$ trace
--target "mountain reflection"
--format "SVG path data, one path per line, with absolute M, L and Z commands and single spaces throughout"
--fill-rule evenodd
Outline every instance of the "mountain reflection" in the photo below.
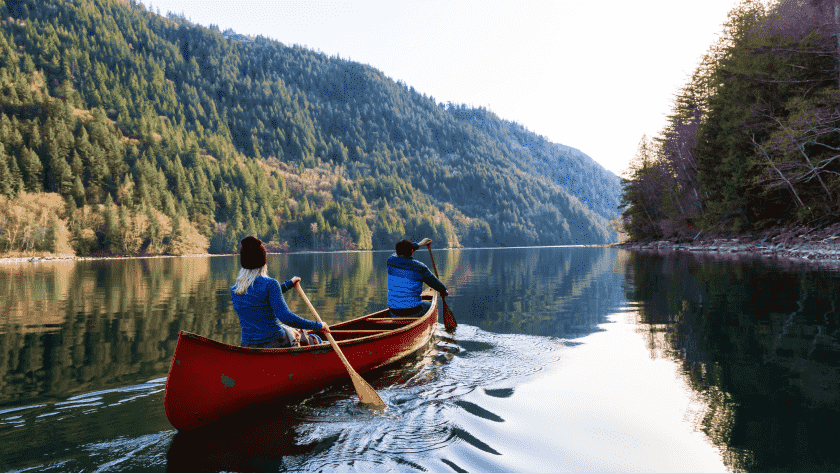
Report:
M 0 326 L 0 342 L 4 350 L 0 356 L 0 406 L 22 400 L 33 403 L 43 398 L 59 398 L 96 389 L 118 386 L 166 374 L 180 328 L 209 335 L 226 342 L 234 342 L 239 332 L 230 330 L 231 314 L 227 311 L 219 311 L 213 290 L 221 284 L 210 277 L 209 259 L 205 258 L 73 262 L 52 262 L 35 265 L 12 266 L 0 269 L 0 280 L 3 284 L 0 300 L 6 315 Z
M 132 259 L 71 262 L 61 261 L 0 267 L 0 308 L 5 316 L 0 322 L 0 407 L 62 398 L 89 391 L 125 385 L 165 375 L 180 331 L 188 331 L 231 344 L 239 342 L 239 324 L 230 302 L 229 290 L 239 269 L 236 256 L 208 257 Z M 443 279 L 452 291 L 447 301 L 461 324 L 472 324 L 492 332 L 543 335 L 570 338 L 592 332 L 621 298 L 620 275 L 614 267 L 616 251 L 606 249 L 534 248 L 527 249 L 463 250 L 436 251 L 436 263 Z M 387 306 L 387 277 L 384 267 L 390 251 L 269 255 L 269 275 L 282 281 L 296 275 L 303 277 L 303 286 L 327 322 L 347 320 Z M 294 294 L 285 294 L 292 310 L 307 318 L 309 312 Z M 415 256 L 431 266 L 427 253 L 420 250 Z
M 488 422 L 484 432 L 466 432 L 500 452 L 504 444 L 487 442 L 521 413 L 532 413 L 533 405 L 510 407 L 519 383 L 564 357 L 567 365 L 539 380 L 558 393 L 602 393 L 621 376 L 652 386 L 647 373 L 616 373 L 612 365 L 634 353 L 618 347 L 601 367 L 599 340 L 621 341 L 620 330 L 638 331 L 647 347 L 635 345 L 654 359 L 673 360 L 688 392 L 685 420 L 691 431 L 705 433 L 732 471 L 835 472 L 840 460 L 832 435 L 840 419 L 840 274 L 801 267 L 779 267 L 756 261 L 720 261 L 687 254 L 662 256 L 605 248 L 435 249 L 435 263 L 451 293 L 446 299 L 460 325 L 455 334 L 440 333 L 430 351 L 378 375 L 371 383 L 379 390 L 402 385 L 397 411 L 415 422 L 411 442 L 397 448 L 414 448 L 417 438 L 435 443 L 453 436 L 426 424 L 427 409 L 451 423 L 451 433 L 464 433 L 463 423 Z M 63 463 L 65 448 L 78 453 L 69 470 L 97 470 L 85 453 L 91 445 L 106 463 L 115 459 L 100 439 L 125 441 L 123 451 L 148 438 L 148 459 L 168 455 L 170 470 L 189 470 L 197 454 L 210 464 L 194 464 L 196 470 L 319 470 L 291 456 L 272 456 L 277 444 L 272 439 L 263 448 L 233 428 L 216 442 L 184 434 L 175 436 L 163 412 L 163 387 L 179 331 L 187 331 L 232 344 L 239 342 L 239 325 L 228 294 L 239 269 L 237 256 L 38 263 L 0 266 L 0 410 L 4 410 L 5 470 L 31 469 L 44 457 Z M 388 303 L 385 263 L 391 252 L 343 252 L 268 255 L 269 275 L 283 281 L 297 274 L 316 308 L 328 323 L 346 320 L 383 308 Z M 314 435 L 305 429 L 334 428 L 333 420 L 314 423 L 308 418 L 292 426 L 265 418 L 279 441 L 304 432 L 313 436 L 294 443 L 308 453 L 330 448 L 332 431 Z M 609 411 L 588 408 L 586 396 L 574 413 L 581 433 Z M 628 405 L 676 406 L 662 386 Z M 348 434 L 371 428 L 355 440 L 362 446 L 382 436 L 363 422 L 346 429 Z M 307 307 L 294 292 L 285 294 L 292 311 L 309 318 Z M 331 406 L 352 400 L 352 388 L 328 397 Z M 401 421 L 387 428 L 403 435 L 407 425 Z M 474 398 L 443 402 L 473 389 Z M 619 382 L 615 398 L 633 395 Z M 621 427 L 629 411 L 623 409 L 614 421 Z M 427 250 L 414 255 L 431 267 Z M 613 323 L 629 314 L 633 325 Z M 647 429 L 655 416 L 640 418 Z M 489 453 L 475 446 L 470 456 Z M 309 405 L 301 413 L 312 415 Z
M 597 326 L 607 321 L 605 317 L 623 302 L 621 270 L 625 253 L 613 249 L 593 248 L 545 248 L 495 249 L 491 252 L 476 250 L 451 251 L 460 257 L 460 262 L 450 281 L 453 286 L 453 296 L 447 299 L 458 321 L 478 326 L 487 331 L 496 333 L 544 335 L 570 339 L 582 336 L 598 330 Z

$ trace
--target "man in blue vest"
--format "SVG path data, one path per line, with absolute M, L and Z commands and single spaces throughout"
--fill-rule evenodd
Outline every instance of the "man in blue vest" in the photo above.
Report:
M 391 314 L 396 317 L 415 317 L 423 315 L 431 307 L 431 302 L 422 300 L 423 282 L 439 292 L 442 297 L 446 297 L 448 293 L 445 285 L 422 263 L 412 258 L 414 251 L 423 245 L 431 244 L 431 239 L 426 238 L 415 244 L 406 238 L 396 243 L 396 252 L 387 260 L 388 282 L 388 304 Z

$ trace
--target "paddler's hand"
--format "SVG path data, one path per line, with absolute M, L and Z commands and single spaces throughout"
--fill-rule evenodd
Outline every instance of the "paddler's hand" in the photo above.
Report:
M 325 333 L 331 332 L 329 327 L 326 323 L 322 322 L 321 323 L 322 326 L 321 331 L 322 331 Z
M 292 277 L 291 281 L 293 285 L 293 286 L 298 284 L 299 281 L 301 281 L 301 278 L 297 276 L 293 276 L 295 277 Z
M 429 245 L 432 241 L 432 240 L 428 238 L 425 238 L 419 242 L 418 245 L 419 246 L 424 246 Z
M 445 291 L 439 292 L 440 296 L 444 298 L 448 296 L 449 295 L 448 291 L 444 290 Z

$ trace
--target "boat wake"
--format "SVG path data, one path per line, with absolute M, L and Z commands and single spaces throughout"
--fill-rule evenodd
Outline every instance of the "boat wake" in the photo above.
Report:
M 492 334 L 471 326 L 460 325 L 455 339 L 441 330 L 428 350 L 370 380 L 388 406 L 382 411 L 369 410 L 359 405 L 351 387 L 317 394 L 295 408 L 299 421 L 295 428 L 294 443 L 303 446 L 318 446 L 318 452 L 284 459 L 284 468 L 295 471 L 388 470 L 406 471 L 479 470 L 516 470 L 515 466 L 498 465 L 499 451 L 493 447 L 493 433 L 505 419 L 480 404 L 481 399 L 505 398 L 511 396 L 517 386 L 559 361 L 565 344 L 563 340 L 536 336 Z M 393 382 L 384 387 L 379 386 L 382 381 Z
M 254 416 L 242 417 L 238 424 L 177 433 L 166 420 L 162 402 L 165 378 L 157 378 L 143 383 L 80 394 L 65 399 L 0 409 L 0 441 L 24 428 L 31 431 L 38 443 L 8 452 L 0 466 L 6 470 L 115 471 L 134 470 L 217 471 L 517 471 L 517 465 L 504 462 L 509 446 L 501 445 L 497 432 L 509 422 L 493 410 L 493 401 L 512 396 L 517 387 L 558 362 L 568 342 L 555 338 L 490 333 L 462 323 L 453 336 L 440 329 L 426 348 L 390 367 L 364 375 L 388 406 L 383 410 L 372 410 L 360 404 L 351 384 L 334 386 L 297 403 L 282 402 L 264 407 Z M 97 426 L 96 434 L 86 432 L 91 425 Z

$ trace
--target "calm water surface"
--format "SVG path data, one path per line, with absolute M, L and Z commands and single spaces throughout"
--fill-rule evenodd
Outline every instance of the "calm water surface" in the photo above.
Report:
M 293 405 L 279 403 L 257 414 L 244 414 L 234 423 L 195 432 L 176 432 L 166 418 L 163 405 L 165 379 L 180 329 L 236 344 L 240 329 L 228 295 L 238 269 L 235 256 L 43 263 L 0 267 L 0 471 L 427 471 L 447 472 L 616 471 L 840 471 L 836 435 L 840 421 L 840 273 L 751 261 L 716 261 L 679 253 L 666 256 L 632 254 L 619 249 L 555 247 L 435 251 L 436 263 L 451 291 L 447 300 L 460 325 L 453 334 L 441 329 L 426 351 L 367 378 L 389 407 L 381 414 L 358 406 L 352 386 L 334 387 Z M 332 323 L 381 309 L 386 302 L 385 252 L 269 255 L 269 275 L 283 280 L 296 274 L 323 318 Z M 296 294 L 286 293 L 292 310 L 309 317 Z M 428 264 L 427 253 L 416 256 Z

